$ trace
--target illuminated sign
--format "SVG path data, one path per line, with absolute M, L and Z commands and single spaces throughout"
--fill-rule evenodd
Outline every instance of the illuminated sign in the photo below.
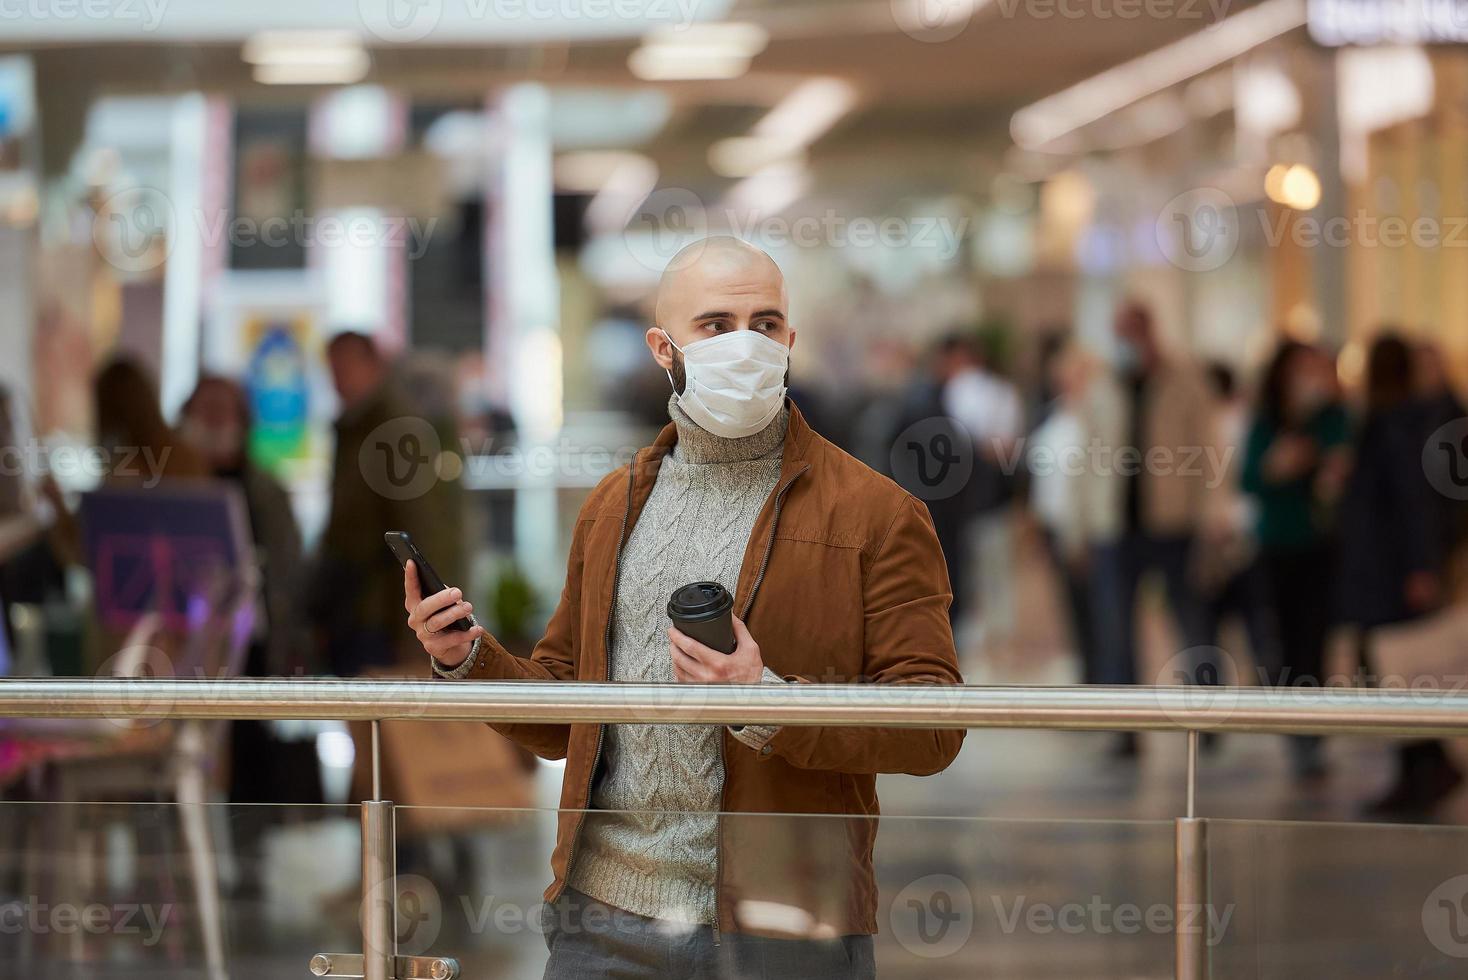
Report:
M 1315 42 L 1328 46 L 1363 45 L 1457 43 L 1468 41 L 1468 0 L 1308 0 L 1308 31 Z

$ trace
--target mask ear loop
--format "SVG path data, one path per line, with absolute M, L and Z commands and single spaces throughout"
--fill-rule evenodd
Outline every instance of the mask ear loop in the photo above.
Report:
M 665 368 L 665 373 L 670 383 L 670 387 L 674 394 L 680 397 L 682 393 L 677 390 L 676 385 L 671 375 L 670 369 Z M 685 355 L 683 349 L 673 342 L 666 329 L 659 327 L 658 329 L 663 332 L 670 345 L 681 354 Z

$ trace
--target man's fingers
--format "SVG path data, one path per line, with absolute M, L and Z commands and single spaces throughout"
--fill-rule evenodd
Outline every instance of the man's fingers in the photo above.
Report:
M 427 619 L 423 626 L 431 632 L 438 632 L 446 628 L 453 623 L 468 616 L 472 613 L 472 605 L 467 602 L 459 602 L 441 611 Z
M 410 560 L 404 564 L 404 579 L 405 607 L 410 613 L 422 600 L 421 590 L 415 562 Z
M 416 628 L 441 610 L 452 605 L 462 599 L 462 591 L 456 588 L 447 588 L 420 601 L 412 610 L 408 622 Z
M 706 657 L 723 656 L 719 653 L 680 631 L 675 627 L 669 627 L 668 634 L 670 641 L 676 649 L 698 662 L 702 662 Z
M 752 641 L 752 637 L 744 623 L 738 616 L 731 616 L 731 619 L 736 640 L 737 645 L 745 645 L 746 641 Z
M 684 682 L 705 683 L 710 681 L 710 675 L 703 663 L 674 645 L 671 649 L 675 674 L 681 674 L 680 680 Z

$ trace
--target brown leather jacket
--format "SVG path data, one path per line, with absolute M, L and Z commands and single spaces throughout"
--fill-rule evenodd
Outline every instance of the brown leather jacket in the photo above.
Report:
M 778 483 L 756 519 L 735 590 L 735 608 L 759 645 L 765 665 L 793 682 L 961 684 L 947 611 L 951 598 L 943 557 L 925 505 L 815 433 L 792 404 Z M 783 906 L 782 921 L 805 922 L 805 935 L 871 934 L 877 931 L 877 890 L 871 865 L 878 810 L 876 773 L 934 774 L 946 768 L 959 751 L 964 731 L 791 726 L 782 729 L 758 752 L 724 732 L 724 780 L 716 899 L 719 930 L 791 935 L 762 924 L 774 907 Z M 661 460 L 677 439 L 670 423 L 652 446 L 603 480 L 582 507 L 574 531 L 564 589 L 544 636 L 529 659 L 514 657 L 493 641 L 481 653 L 470 679 L 606 681 L 609 634 L 619 573 L 621 547 L 650 495 Z M 494 728 L 544 758 L 566 760 L 549 902 L 563 891 L 600 758 L 603 726 L 504 724 Z M 747 816 L 743 814 L 840 814 L 829 818 Z

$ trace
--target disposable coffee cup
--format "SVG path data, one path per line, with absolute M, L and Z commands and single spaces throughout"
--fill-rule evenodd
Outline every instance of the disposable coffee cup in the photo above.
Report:
M 735 650 L 737 643 L 732 624 L 733 597 L 719 582 L 705 581 L 688 584 L 674 591 L 667 605 L 667 612 L 674 625 L 682 632 L 709 647 L 729 655 Z

